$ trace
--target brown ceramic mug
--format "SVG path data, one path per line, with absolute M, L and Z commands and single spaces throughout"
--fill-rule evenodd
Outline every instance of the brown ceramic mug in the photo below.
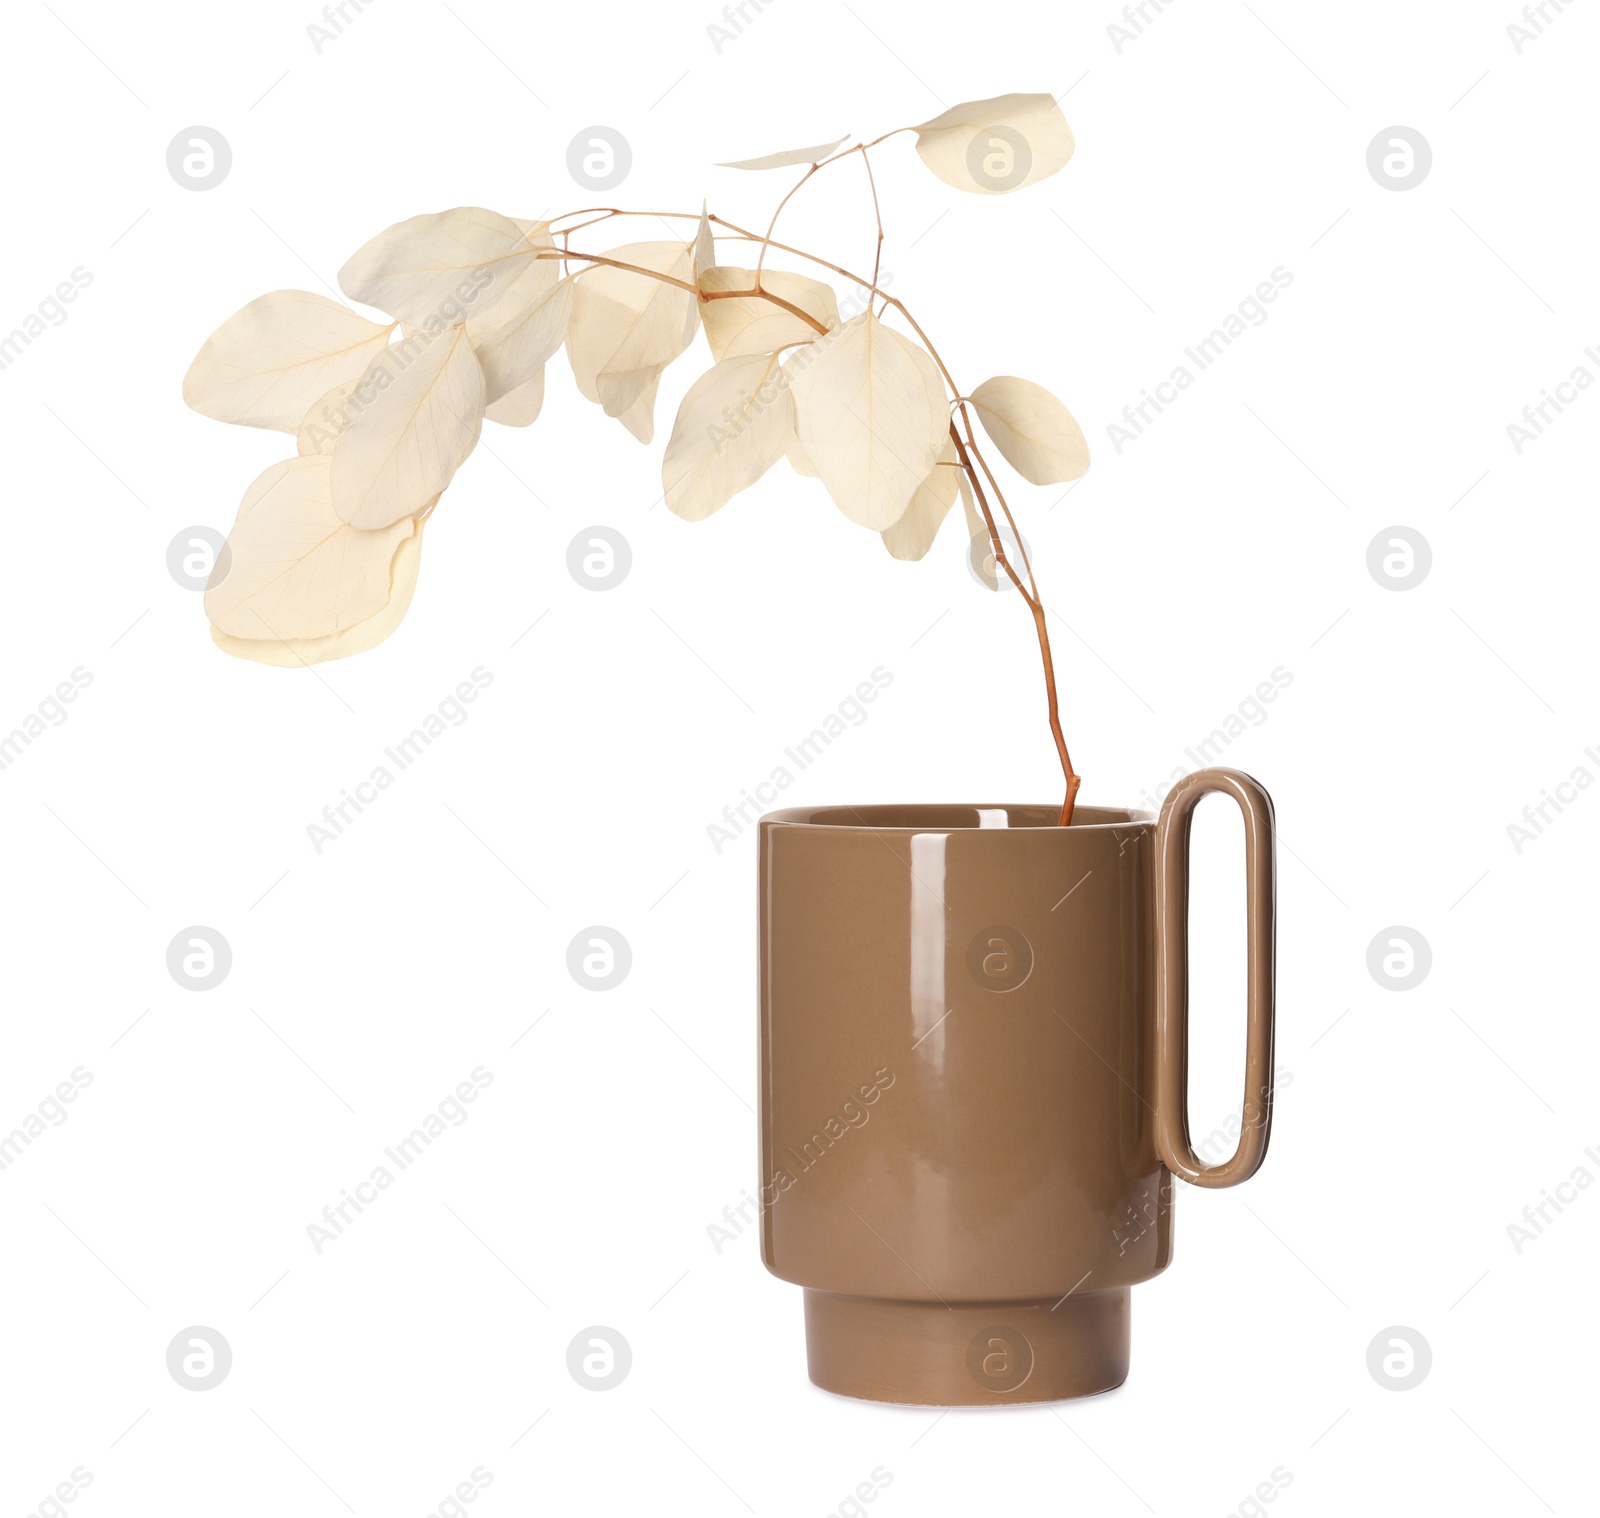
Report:
M 810 1379 L 829 1391 L 882 1401 L 951 1405 L 1038 1401 L 1086 1395 L 1119 1386 L 1128 1372 L 1130 1287 L 1161 1272 L 1171 1259 L 1171 1175 L 1203 1188 L 1239 1184 L 1258 1169 L 1268 1144 L 1273 1076 L 1274 976 L 1273 812 L 1268 794 L 1247 774 L 1215 768 L 1182 779 L 1156 818 L 1134 810 L 1080 806 L 1066 829 L 1050 807 L 921 805 L 790 809 L 765 816 L 760 826 L 762 1259 L 776 1276 L 803 1285 Z M 1230 794 L 1244 813 L 1249 970 L 1244 1122 L 1236 1153 L 1221 1165 L 1202 1164 L 1191 1149 L 1186 1110 L 1188 850 L 1194 807 L 1208 791 Z

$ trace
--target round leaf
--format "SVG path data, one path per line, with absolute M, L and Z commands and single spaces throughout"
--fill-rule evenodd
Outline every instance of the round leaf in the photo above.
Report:
M 541 366 L 531 378 L 490 404 L 485 413 L 486 419 L 505 425 L 521 427 L 531 425 L 537 418 L 542 408 L 545 389 L 545 370 Z
M 1049 94 L 1010 94 L 989 99 L 962 103 L 916 127 L 918 155 L 939 178 L 958 189 L 979 194 L 1000 194 L 1027 187 L 1059 171 L 1071 157 L 1075 143 L 1069 125 Z
M 378 529 L 417 514 L 444 489 L 478 441 L 485 405 L 484 377 L 462 327 L 449 327 L 437 332 L 413 331 L 377 359 L 351 397 L 365 406 L 338 438 L 331 454 L 333 501 L 340 518 L 360 528 Z
M 964 481 L 953 442 L 948 440 L 944 454 L 919 487 L 901 518 L 881 534 L 890 555 L 898 559 L 914 561 L 922 559 L 932 546 L 939 528 L 957 496 L 959 483 Z
M 332 458 L 326 454 L 306 454 L 269 467 L 247 490 L 228 540 L 227 573 L 205 590 L 205 610 L 213 626 L 227 636 L 260 641 L 315 639 L 333 635 L 379 614 L 390 601 L 395 557 L 399 547 L 417 531 L 417 524 L 408 518 L 380 531 L 362 531 L 339 519 L 333 509 L 331 490 Z
M 882 324 L 870 309 L 800 352 L 794 363 L 793 393 L 798 441 L 837 505 L 852 521 L 880 532 L 897 521 L 943 452 L 949 427 L 946 392 L 937 368 L 925 350 Z
M 388 343 L 394 327 L 372 323 L 340 303 L 313 292 L 286 289 L 261 296 L 230 317 L 204 343 L 183 379 L 183 399 L 193 410 L 222 421 L 295 433 L 308 409 L 331 388 L 359 376 Z
M 666 503 L 674 513 L 688 520 L 702 520 L 761 477 L 782 456 L 792 429 L 793 410 L 786 377 L 774 355 L 753 355 L 723 360 L 694 382 L 683 399 L 663 460 L 662 472 Z
M 1025 479 L 1036 485 L 1069 482 L 1082 476 L 1090 464 L 1086 439 L 1068 409 L 1044 387 L 1017 377 L 1001 376 L 985 381 L 968 397 L 978 412 L 981 425 L 1009 464 Z
M 418 521 L 414 533 L 400 542 L 391 567 L 390 598 L 381 610 L 362 621 L 325 637 L 313 639 L 249 639 L 232 636 L 212 626 L 212 638 L 219 648 L 233 656 L 279 667 L 302 667 L 363 652 L 384 641 L 395 630 L 408 611 L 417 582 L 423 524 Z
M 339 286 L 349 298 L 371 305 L 414 327 L 432 320 L 445 325 L 459 324 L 476 306 L 493 304 L 536 259 L 538 246 L 514 220 L 480 207 L 464 207 L 416 216 L 388 228 L 357 251 L 339 271 Z

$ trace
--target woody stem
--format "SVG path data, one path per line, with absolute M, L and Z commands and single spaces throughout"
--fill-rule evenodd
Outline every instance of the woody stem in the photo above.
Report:
M 1048 722 L 1066 782 L 1067 790 L 1057 824 L 1064 827 L 1071 824 L 1081 777 L 1074 771 L 1060 722 L 1058 696 L 1045 611 L 1033 582 L 1031 567 L 1027 570 L 1030 584 L 1025 585 L 1010 561 L 973 460 L 976 448 L 969 448 L 952 421 L 949 431 L 962 467 L 967 474 L 988 533 L 996 566 L 1004 571 L 1031 611 L 1040 648 L 1047 698 Z M 1015 535 L 1015 525 L 997 489 L 996 494 Z
M 921 340 L 949 386 L 962 417 L 965 439 L 952 420 L 950 432 L 962 470 L 967 476 L 986 527 L 996 567 L 1004 571 L 1030 610 L 1039 644 L 1046 690 L 1048 723 L 1066 783 L 1066 792 L 1057 825 L 1070 826 L 1082 777 L 1075 772 L 1061 726 L 1057 686 L 1045 612 L 1027 551 L 997 480 L 977 444 L 966 402 L 939 353 L 901 300 L 877 290 L 877 264 L 870 283 L 841 266 L 773 239 L 770 230 L 765 237 L 713 215 L 708 220 L 727 228 L 736 238 L 760 244 L 762 260 L 769 249 L 779 249 L 828 269 L 875 293 L 898 311 Z M 823 326 L 809 313 L 760 287 L 760 261 L 754 290 L 705 293 L 695 285 L 655 271 L 606 258 L 564 250 L 554 256 L 584 260 L 642 274 L 696 293 L 701 301 L 724 298 L 760 298 L 783 309 L 822 333 Z M 1027 584 L 1010 561 L 984 487 L 985 478 L 1018 545 Z M 606 206 L 566 214 L 595 216 L 595 222 L 619 215 L 645 215 L 698 220 L 699 213 L 656 212 L 634 213 Z M 876 144 L 853 147 L 815 165 L 790 191 L 790 196 L 821 167 L 856 152 Z M 879 250 L 883 238 L 879 222 Z

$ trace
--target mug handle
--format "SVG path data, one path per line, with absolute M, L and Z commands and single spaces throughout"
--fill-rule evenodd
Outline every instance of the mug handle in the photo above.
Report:
M 1194 1186 L 1212 1188 L 1230 1187 L 1251 1178 L 1266 1155 L 1271 1125 L 1275 1013 L 1275 929 L 1274 814 L 1270 796 L 1254 778 L 1236 769 L 1216 768 L 1191 773 L 1178 782 L 1163 805 L 1156 831 L 1156 1087 L 1155 1120 L 1157 1152 L 1168 1170 Z M 1247 937 L 1247 1034 L 1244 1103 L 1240 1136 L 1234 1154 L 1221 1164 L 1204 1164 L 1192 1151 L 1187 1112 L 1188 1021 L 1188 908 L 1191 830 L 1194 808 L 1211 791 L 1229 794 L 1241 809 L 1245 830 Z

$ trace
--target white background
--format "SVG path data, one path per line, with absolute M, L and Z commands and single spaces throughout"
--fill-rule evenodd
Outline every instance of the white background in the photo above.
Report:
M 311 3 L 118 5 L 24 0 L 9 16 L 1 328 L 10 329 L 81 265 L 93 284 L 0 375 L 7 480 L 0 730 L 19 724 L 80 666 L 93 684 L 0 775 L 6 928 L 0 1132 L 20 1124 L 79 1066 L 93 1081 L 0 1176 L 1 1503 L 30 1514 L 81 1466 L 75 1514 L 429 1514 L 482 1466 L 472 1510 L 831 1514 L 882 1466 L 873 1513 L 1243 1513 L 1262 1482 L 1277 1513 L 1592 1511 L 1595 1188 L 1517 1251 L 1506 1228 L 1594 1156 L 1593 789 L 1517 851 L 1506 829 L 1600 745 L 1592 666 L 1596 393 L 1517 453 L 1505 429 L 1600 343 L 1593 287 L 1596 13 L 1571 6 L 1518 52 L 1511 3 L 1174 3 L 1118 49 L 1111 3 L 948 8 L 875 0 L 776 0 L 718 52 L 711 0 L 559 7 L 379 0 L 318 54 Z M 1059 791 L 1025 611 L 973 585 L 956 524 L 921 565 L 901 565 L 784 466 L 704 525 L 658 506 L 660 452 L 678 396 L 707 358 L 700 344 L 666 378 L 649 449 L 578 398 L 559 356 L 533 430 L 492 429 L 433 517 L 411 615 L 381 649 L 306 674 L 228 660 L 164 562 L 181 529 L 228 526 L 245 485 L 292 444 L 186 412 L 179 381 L 203 337 L 246 300 L 277 287 L 324 289 L 353 248 L 395 219 L 465 203 L 530 217 L 602 202 L 763 222 L 789 178 L 717 170 L 715 161 L 921 121 L 956 101 L 1014 90 L 1061 94 L 1079 149 L 1062 175 L 1010 198 L 964 196 L 933 179 L 901 137 L 875 152 L 894 281 L 968 389 L 993 372 L 1037 378 L 1074 408 L 1096 457 L 1081 486 L 1014 493 L 1051 611 L 1069 736 L 1090 802 L 1135 804 L 1280 665 L 1293 682 L 1226 755 L 1273 791 L 1282 828 L 1278 1127 L 1265 1169 L 1241 1191 L 1181 1195 L 1174 1267 L 1134 1293 L 1134 1366 L 1123 1390 L 1077 1405 L 943 1415 L 833 1399 L 806 1381 L 799 1290 L 764 1274 L 751 1231 L 716 1251 L 706 1229 L 755 1182 L 754 839 L 714 850 L 706 829 L 879 664 L 894 683 L 785 800 L 1053 800 Z M 1243 1002 L 1237 823 L 1213 801 L 1202 819 L 1193 1121 L 1205 1133 L 1236 1107 Z M 457 727 L 320 855 L 306 828 L 479 665 L 494 679 Z M 494 1082 L 423 1160 L 319 1255 L 306 1229 L 478 1065 Z M 1280 265 L 1293 284 L 1183 397 L 1120 453 L 1106 428 Z M 858 271 L 872 259 L 864 176 L 848 162 L 807 189 L 784 224 L 794 240 Z M 632 143 L 629 180 L 599 198 L 568 178 L 568 141 L 598 123 Z M 168 941 L 195 923 L 226 936 L 234 966 L 215 991 L 180 989 L 165 967 Z M 591 923 L 627 936 L 633 973 L 604 995 L 573 983 L 565 946 Z M 568 541 L 600 522 L 629 538 L 633 572 L 603 595 L 568 576 Z M 633 1372 L 604 1394 L 567 1375 L 566 1344 L 589 1324 L 627 1337 Z M 229 139 L 232 173 L 202 194 L 168 176 L 167 143 L 197 123 Z M 174 1384 L 165 1347 L 190 1324 L 228 1339 L 232 1373 L 205 1394 Z M 1398 524 L 1432 545 L 1428 579 L 1397 594 L 1368 574 L 1368 542 Z M 1398 123 L 1432 144 L 1430 176 L 1396 193 L 1368 173 L 1367 144 Z M 1427 938 L 1432 973 L 1403 994 L 1374 982 L 1366 949 L 1391 924 Z M 1403 1394 L 1368 1374 L 1368 1343 L 1395 1324 L 1432 1345 L 1431 1375 Z

